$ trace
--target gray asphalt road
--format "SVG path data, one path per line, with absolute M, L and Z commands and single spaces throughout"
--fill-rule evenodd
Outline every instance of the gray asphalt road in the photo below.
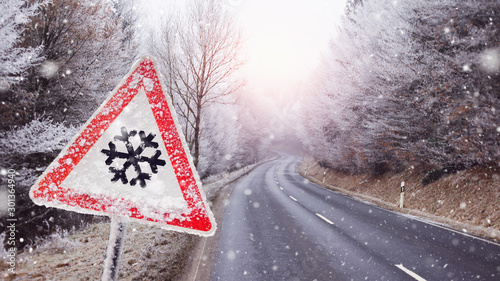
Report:
M 300 158 L 285 154 L 281 159 L 264 164 L 242 179 L 235 188 L 228 203 L 223 221 L 211 280 L 422 280 L 500 280 L 500 245 L 427 223 L 354 200 L 332 191 L 327 190 L 309 182 L 296 173 L 296 165 Z

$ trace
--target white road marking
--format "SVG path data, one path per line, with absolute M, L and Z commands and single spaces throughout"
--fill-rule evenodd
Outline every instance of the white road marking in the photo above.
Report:
M 435 226 L 439 228 L 459 234 L 471 238 L 484 242 L 497 246 L 500 246 L 500 243 L 473 235 L 466 233 L 462 231 L 456 230 L 450 227 L 444 226 L 437 222 L 432 221 L 424 218 L 413 215 L 401 213 L 396 211 L 394 211 L 377 206 L 375 203 L 369 202 L 362 199 L 361 198 L 351 197 L 352 200 L 366 204 L 370 205 L 383 211 L 385 211 L 401 216 L 407 217 L 414 220 L 421 222 L 425 224 Z M 337 191 L 329 190 L 331 192 L 335 194 L 344 197 L 346 196 L 342 193 Z M 315 183 L 312 184 L 318 187 L 325 188 Z M 308 179 L 303 178 L 306 180 Z
M 298 200 L 292 196 L 289 196 L 291 199 L 297 202 Z
M 280 190 L 284 191 L 283 190 L 283 187 L 280 186 Z
M 415 279 L 419 281 L 425 281 L 427 280 L 423 278 L 418 275 L 410 270 L 406 268 L 401 264 L 396 264 L 395 266 L 397 267 Z
M 446 226 L 441 225 L 437 222 L 418 217 L 413 215 L 405 214 L 400 213 L 392 211 L 394 213 L 398 215 L 404 216 L 414 220 L 443 229 L 449 231 L 471 238 L 497 246 L 500 246 L 500 243 L 497 243 L 493 241 L 476 236 L 467 233 L 462 231 L 456 230 Z
M 322 219 L 328 223 L 332 225 L 334 225 L 334 223 L 325 217 L 318 213 L 316 213 L 316 216 L 320 217 Z
M 193 276 L 193 281 L 197 280 L 197 275 L 200 268 L 201 260 L 203 259 L 199 259 L 199 261 L 196 267 L 196 270 Z M 203 240 L 203 244 L 201 248 L 202 249 L 201 251 L 201 255 L 199 256 L 203 256 L 203 253 L 205 250 L 206 241 L 208 240 L 207 237 L 203 237 L 202 240 Z

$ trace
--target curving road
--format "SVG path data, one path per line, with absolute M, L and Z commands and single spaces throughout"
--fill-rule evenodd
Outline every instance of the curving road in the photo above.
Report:
M 225 213 L 210 280 L 496 280 L 500 280 L 500 245 L 392 212 L 352 199 L 309 182 L 295 172 L 299 157 L 284 154 L 280 159 L 262 165 L 238 182 L 229 200 Z

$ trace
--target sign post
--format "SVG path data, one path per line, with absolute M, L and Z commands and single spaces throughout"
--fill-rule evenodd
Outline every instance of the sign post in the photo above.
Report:
M 405 187 L 405 182 L 403 182 L 405 181 L 401 182 L 401 186 L 400 199 L 400 208 L 404 208 L 404 203 Z
M 108 216 L 112 218 L 111 228 L 102 280 L 115 280 L 118 275 L 118 266 L 128 221 L 133 220 L 141 223 L 159 226 L 165 229 L 212 237 L 217 226 L 201 187 L 201 183 L 173 107 L 169 102 L 163 91 L 164 87 L 151 58 L 145 57 L 139 60 L 104 102 L 46 170 L 31 189 L 29 195 L 35 204 L 89 214 Z
M 121 258 L 123 251 L 123 246 L 126 234 L 126 230 L 128 223 L 128 219 L 124 217 L 113 217 L 111 219 L 110 232 L 104 261 L 103 266 L 103 270 L 101 278 L 101 281 L 114 281 L 118 280 L 119 266 Z

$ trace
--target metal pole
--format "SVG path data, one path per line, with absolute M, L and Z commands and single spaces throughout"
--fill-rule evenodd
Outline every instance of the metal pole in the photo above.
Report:
M 118 277 L 119 269 L 119 265 L 121 258 L 123 246 L 126 234 L 126 230 L 128 223 L 128 218 L 124 217 L 112 217 L 111 220 L 109 237 L 103 266 L 103 270 L 101 278 L 101 281 L 116 281 Z

